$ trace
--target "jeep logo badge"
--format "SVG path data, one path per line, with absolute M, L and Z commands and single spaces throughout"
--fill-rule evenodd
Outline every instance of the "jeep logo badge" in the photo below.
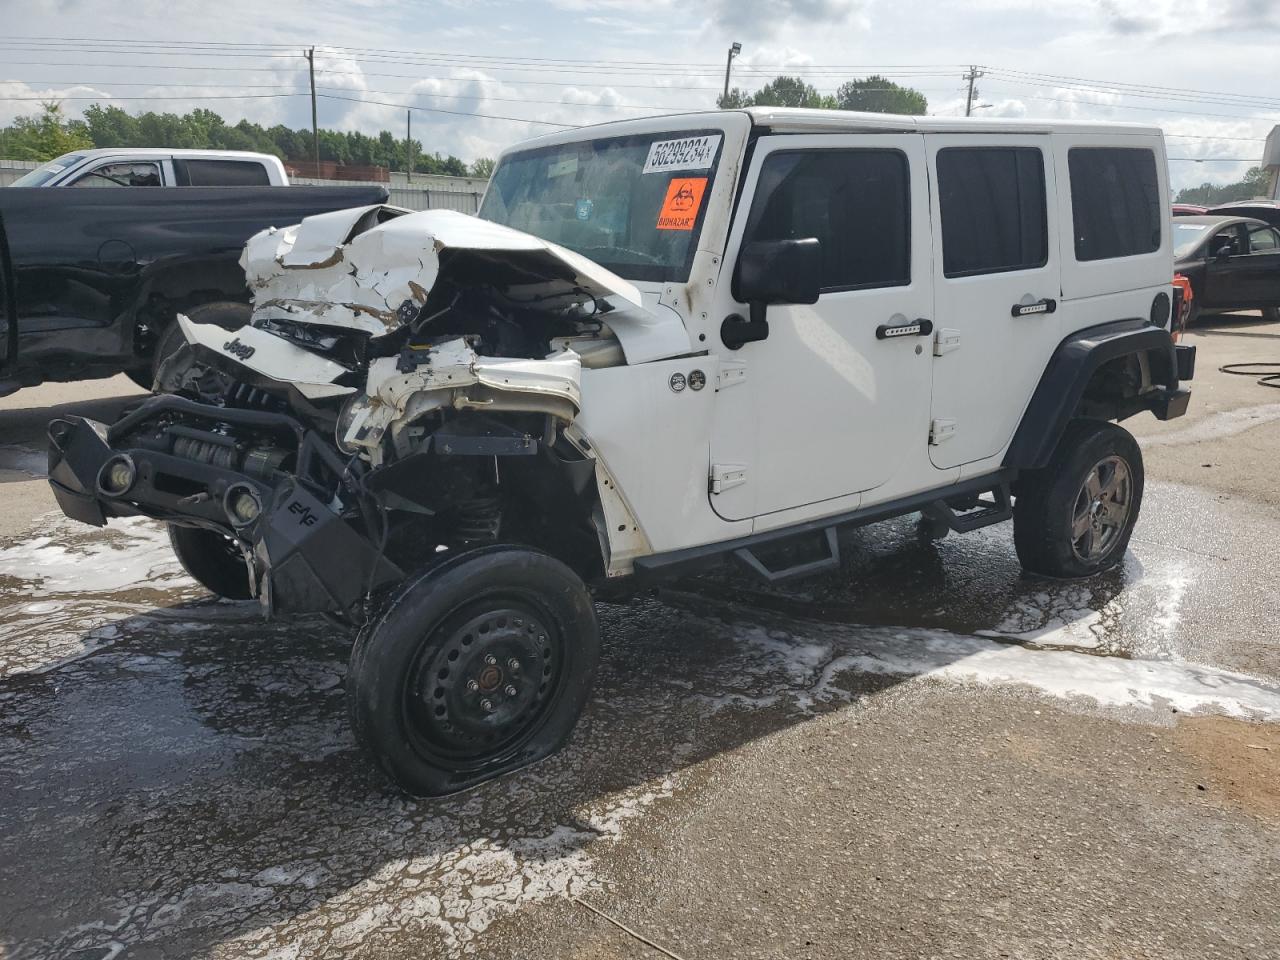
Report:
M 237 337 L 223 344 L 223 350 L 243 361 L 249 359 L 255 352 L 255 347 L 241 343 Z
M 670 389 L 674 392 L 681 392 L 686 389 L 687 382 L 685 374 L 678 372 L 672 374 L 669 380 Z
M 688 385 L 693 391 L 698 391 L 704 388 L 706 384 L 706 375 L 701 369 L 693 369 L 688 376 Z

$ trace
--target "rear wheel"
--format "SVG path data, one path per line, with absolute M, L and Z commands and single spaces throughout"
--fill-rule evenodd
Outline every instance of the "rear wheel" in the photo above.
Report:
M 222 598 L 234 600 L 247 600 L 252 598 L 247 565 L 240 548 L 234 539 L 212 530 L 171 524 L 168 529 L 171 544 L 183 569 L 194 579 L 212 593 Z
M 402 585 L 374 625 L 363 630 L 353 649 L 347 679 L 348 705 L 357 739 L 399 786 L 411 794 L 436 796 L 456 792 L 543 759 L 566 743 L 590 692 L 599 655 L 598 630 L 590 595 L 579 577 L 560 561 L 530 548 L 496 545 L 460 553 Z
M 1280 323 L 1280 307 L 1264 307 L 1261 311 L 1264 320 L 1271 323 Z
M 1071 422 L 1045 468 L 1020 475 L 1014 511 L 1014 538 L 1019 561 L 1027 571 L 1054 577 L 1075 578 L 1088 576 L 1116 565 L 1124 555 L 1139 513 L 1144 485 L 1143 464 L 1139 445 L 1125 429 L 1108 422 L 1082 420 Z
M 228 330 L 236 330 L 250 322 L 252 311 L 250 305 L 236 301 L 216 301 L 192 307 L 186 314 L 192 322 L 217 325 Z M 161 365 L 187 342 L 175 318 L 164 330 L 158 340 L 149 365 L 144 371 L 128 371 L 127 376 L 144 389 L 153 390 Z

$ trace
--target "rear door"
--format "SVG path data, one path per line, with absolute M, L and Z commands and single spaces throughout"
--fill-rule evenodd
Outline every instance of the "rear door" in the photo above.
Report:
M 0 375 L 4 374 L 15 363 L 17 348 L 17 325 L 15 296 L 11 263 L 5 230 L 4 216 L 0 213 Z
M 925 137 L 935 190 L 933 196 L 934 245 L 935 327 L 929 457 L 936 468 L 950 468 L 997 455 L 1007 445 L 1052 353 L 1061 339 L 1055 310 L 1061 287 L 1055 206 L 1046 199 L 1055 195 L 1055 170 L 1048 136 L 939 135 Z
M 1280 305 L 1280 232 L 1275 227 L 1260 225 L 1247 225 L 1247 254 L 1241 258 L 1245 262 L 1240 283 L 1243 297 L 1250 306 L 1263 307 Z

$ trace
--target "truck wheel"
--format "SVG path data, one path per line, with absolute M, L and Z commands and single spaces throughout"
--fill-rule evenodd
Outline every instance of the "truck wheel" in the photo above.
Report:
M 194 579 L 212 593 L 222 598 L 234 600 L 247 600 L 252 598 L 247 567 L 241 550 L 231 538 L 207 529 L 170 524 L 168 528 L 171 545 L 183 569 Z
M 459 553 L 402 584 L 377 620 L 361 632 L 352 651 L 347 680 L 348 707 L 357 740 L 400 787 L 413 795 L 440 796 L 460 791 L 545 758 L 565 744 L 589 696 L 599 655 L 599 637 L 594 608 L 585 585 L 569 567 L 544 553 L 522 547 L 495 545 Z
M 1085 577 L 1115 566 L 1124 555 L 1140 510 L 1144 481 L 1141 451 L 1133 437 L 1120 426 L 1100 421 L 1076 420 L 1068 426 L 1045 468 L 1023 473 L 1018 479 L 1018 494 L 1014 507 L 1014 542 L 1020 562 L 1026 571 L 1053 577 L 1068 578 Z
M 230 331 L 236 330 L 250 322 L 252 311 L 250 305 L 235 301 L 216 301 L 196 306 L 185 312 L 189 319 L 198 323 L 214 324 Z M 161 364 L 180 349 L 186 341 L 176 320 L 166 327 L 158 340 L 148 368 L 144 371 L 128 371 L 127 376 L 144 389 L 153 390 Z

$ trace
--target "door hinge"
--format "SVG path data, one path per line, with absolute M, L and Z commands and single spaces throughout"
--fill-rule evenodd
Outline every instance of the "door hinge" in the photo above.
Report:
M 929 433 L 929 441 L 931 445 L 938 445 L 954 436 L 957 428 L 957 422 L 953 419 L 935 419 L 931 421 Z
M 745 382 L 747 372 L 745 361 L 722 360 L 717 375 L 716 389 L 721 390 Z
M 961 331 L 953 328 L 940 328 L 935 331 L 933 350 L 933 356 L 938 357 L 958 349 L 960 345 Z
M 709 481 L 709 489 L 712 494 L 717 494 L 746 483 L 746 466 L 742 464 L 712 464 Z

